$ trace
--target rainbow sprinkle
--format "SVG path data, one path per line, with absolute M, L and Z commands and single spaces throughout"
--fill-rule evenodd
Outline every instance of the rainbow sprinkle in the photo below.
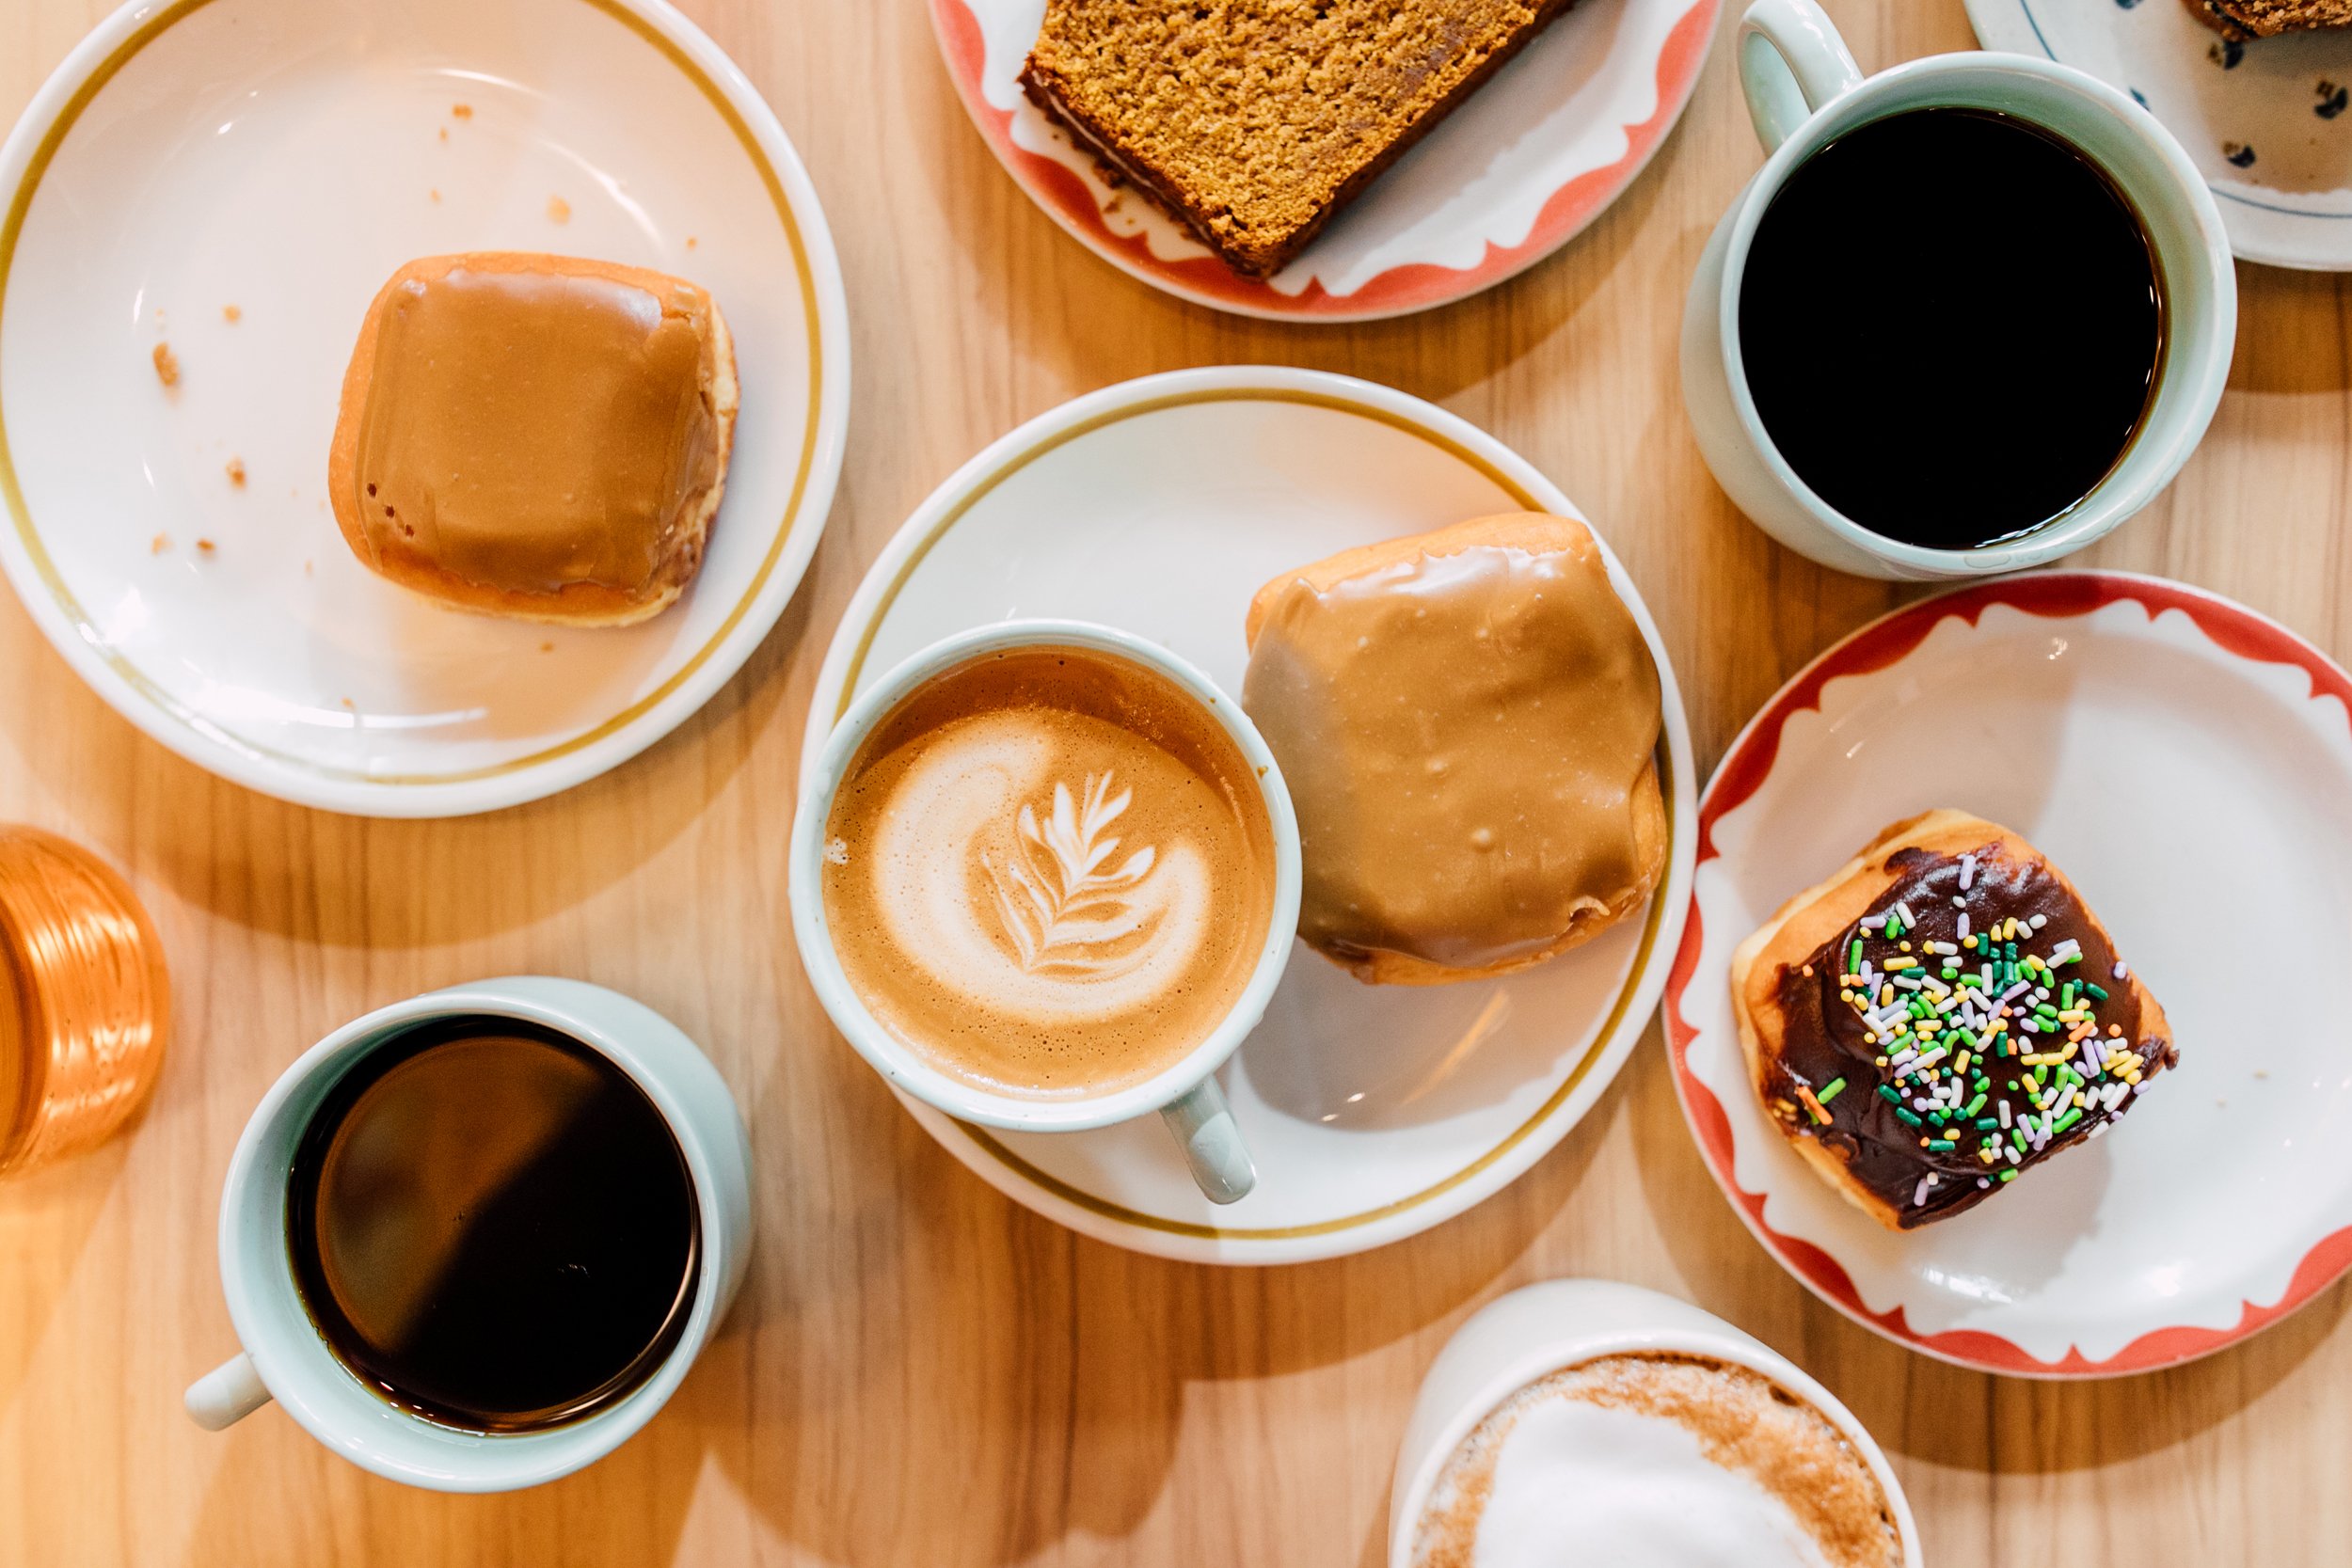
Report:
M 1962 897 L 1937 898 L 1920 904 L 1931 919 L 1949 917 L 1953 941 L 1928 935 L 1906 900 L 1866 913 L 1844 941 L 1836 977 L 1838 997 L 1860 1022 L 1879 1079 L 1846 1118 L 1857 1129 L 1881 1100 L 1928 1156 L 1963 1155 L 1985 1174 L 1956 1182 L 1969 1194 L 2012 1180 L 2022 1164 L 2090 1121 L 2094 1136 L 2145 1086 L 2146 1059 L 2101 1012 L 2112 1001 L 2107 988 L 2081 974 L 2082 945 L 2072 938 L 2042 943 L 2047 915 L 2004 916 L 1973 923 Z M 1814 1128 L 1832 1125 L 1831 1106 L 1849 1086 L 1843 1076 L 1795 1090 Z M 1971 853 L 1958 862 L 1961 893 L 2002 886 L 1996 862 Z M 1925 1208 L 1944 1181 L 1929 1171 L 1914 1189 L 1913 1207 Z M 2117 961 L 2111 978 L 2120 983 L 2129 971 Z

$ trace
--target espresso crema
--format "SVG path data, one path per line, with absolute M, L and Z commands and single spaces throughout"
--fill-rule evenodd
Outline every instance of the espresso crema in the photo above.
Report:
M 1709 1358 L 1629 1353 L 1558 1370 L 1519 1390 L 1492 1412 L 1452 1454 L 1418 1520 L 1411 1568 L 1561 1568 L 1573 1563 L 1642 1563 L 1656 1568 L 1901 1568 L 1904 1549 L 1888 1499 L 1866 1459 L 1822 1413 L 1752 1370 Z
M 833 943 L 849 982 L 880 1023 L 935 1067 L 988 1092 L 1053 1099 L 1096 1096 L 1149 1080 L 1200 1046 L 1237 1004 L 1267 940 L 1276 878 L 1272 830 L 1251 765 L 1215 717 L 1164 676 L 1124 658 L 1072 648 L 1030 648 L 983 656 L 929 681 L 882 721 L 852 760 L 829 814 L 822 895 Z

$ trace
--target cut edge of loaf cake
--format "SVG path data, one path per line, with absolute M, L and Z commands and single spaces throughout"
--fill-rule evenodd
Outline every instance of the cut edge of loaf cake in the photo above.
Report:
M 2250 40 L 2254 35 L 2222 8 L 2218 0 L 2182 0 L 2183 5 L 2194 18 L 2230 42 L 2242 42 Z
M 2240 42 L 2292 32 L 2352 27 L 2352 0 L 2183 0 L 2191 13 L 2227 40 Z
M 1064 74 L 1041 60 L 1033 45 L 1017 78 L 1028 100 L 1104 166 L 1115 182 L 1132 185 L 1241 276 L 1263 280 L 1297 256 L 1335 214 L 1487 81 L 1552 22 L 1571 8 L 1577 0 L 1538 0 L 1533 18 L 1490 50 L 1448 94 L 1398 131 L 1384 147 L 1347 176 L 1304 222 L 1262 245 L 1232 239 L 1215 228 L 1216 214 L 1190 201 L 1168 172 L 1121 144 L 1117 129 L 1102 124 L 1078 103 Z M 1041 42 L 1055 25 L 1059 7 L 1049 4 L 1041 30 Z

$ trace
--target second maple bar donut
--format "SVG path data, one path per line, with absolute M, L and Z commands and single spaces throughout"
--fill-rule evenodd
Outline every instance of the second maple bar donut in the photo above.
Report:
M 523 620 L 618 626 L 653 617 L 675 600 L 699 571 L 724 486 L 739 395 L 731 336 L 715 301 L 700 286 L 644 268 L 534 253 L 486 252 L 418 259 L 400 267 L 372 303 L 348 369 L 329 463 L 329 499 L 351 550 L 376 574 L 455 608 Z
M 1510 973 L 1581 943 L 1643 906 L 1662 870 L 1668 833 L 1655 755 L 1662 720 L 1660 674 L 1640 627 L 1613 587 L 1599 545 L 1580 520 L 1516 513 L 1346 551 L 1276 578 L 1257 594 L 1246 626 L 1251 651 L 1242 702 L 1279 761 L 1299 817 L 1304 870 L 1300 937 L 1367 982 L 1430 985 Z

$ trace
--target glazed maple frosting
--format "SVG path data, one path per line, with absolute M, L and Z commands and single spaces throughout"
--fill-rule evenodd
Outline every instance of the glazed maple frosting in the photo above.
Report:
M 620 620 L 667 602 L 699 564 L 703 534 L 722 487 L 735 404 L 731 347 L 707 293 L 662 274 L 600 262 L 510 252 L 423 259 L 406 265 L 386 285 L 371 310 L 347 384 L 330 478 L 338 518 L 357 554 L 386 576 L 477 608 L 565 619 Z
M 1242 700 L 1279 761 L 1299 816 L 1305 869 L 1300 936 L 1367 979 L 1425 983 L 1518 968 L 1572 945 L 1639 905 L 1654 882 L 1663 855 L 1663 815 L 1653 757 L 1661 727 L 1661 686 L 1651 653 L 1587 529 L 1571 519 L 1531 515 L 1486 519 L 1338 556 L 1267 584 L 1251 611 L 1252 650 Z

